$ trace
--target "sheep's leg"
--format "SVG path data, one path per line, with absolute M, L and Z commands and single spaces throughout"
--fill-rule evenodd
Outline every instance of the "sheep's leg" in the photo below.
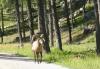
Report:
M 36 63 L 36 52 L 34 52 L 34 57 Z
M 42 52 L 40 52 L 41 59 L 40 57 L 40 64 L 42 61 Z
M 40 53 L 36 52 L 37 58 L 38 59 L 36 59 L 39 64 L 39 54 Z

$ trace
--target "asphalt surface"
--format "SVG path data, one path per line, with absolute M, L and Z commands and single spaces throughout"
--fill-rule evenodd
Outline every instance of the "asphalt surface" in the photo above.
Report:
M 4 55 L 0 55 L 0 69 L 70 69 L 68 68 L 62 67 L 62 66 L 50 63 L 47 63 L 43 62 L 40 64 L 36 63 L 32 60 L 25 58 L 21 57 L 9 56 Z

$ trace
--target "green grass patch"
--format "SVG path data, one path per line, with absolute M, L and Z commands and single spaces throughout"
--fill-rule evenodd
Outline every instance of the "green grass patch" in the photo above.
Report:
M 63 49 L 64 49 L 63 51 L 59 51 L 56 47 L 51 48 L 51 52 L 52 53 L 48 54 L 43 53 L 43 60 L 47 62 L 51 62 L 62 65 L 68 67 L 72 69 L 100 69 L 100 65 L 99 61 L 100 63 L 100 58 L 96 56 L 95 48 L 95 44 L 94 42 L 92 43 L 79 44 L 63 45 Z M 31 45 L 27 43 L 26 43 L 24 47 L 22 48 L 18 48 L 18 46 L 17 48 L 18 44 L 1 44 L 0 47 L 0 52 L 5 52 L 14 53 L 18 56 L 29 57 L 33 59 L 33 55 L 31 49 Z
M 4 21 L 4 24 L 5 28 L 16 24 L 16 22 L 14 21 Z M 1 20 L 0 22 L 0 27 L 1 25 Z
M 12 53 L 18 56 L 28 57 L 32 57 L 33 56 L 32 53 L 31 49 L 31 45 L 26 43 L 24 47 L 23 48 L 19 48 L 18 44 L 19 45 L 20 44 L 15 43 L 17 44 L 0 44 L 0 52 L 3 52 Z
M 86 4 L 85 8 L 86 6 L 86 10 L 91 11 L 89 10 L 93 10 L 94 6 L 94 3 L 88 4 L 90 3 Z

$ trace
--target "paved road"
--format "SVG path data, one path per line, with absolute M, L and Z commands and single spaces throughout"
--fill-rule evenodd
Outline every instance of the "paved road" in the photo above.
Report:
M 20 57 L 12 57 L 8 56 L 10 57 L 6 56 L 0 56 L 0 69 L 69 69 L 58 65 L 52 64 L 50 64 L 43 62 L 40 64 L 35 63 L 31 60 L 27 60 Z

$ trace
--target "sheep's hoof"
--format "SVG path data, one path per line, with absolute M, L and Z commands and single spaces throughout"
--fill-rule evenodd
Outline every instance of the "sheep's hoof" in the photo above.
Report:
M 42 63 L 42 60 L 39 62 Z

